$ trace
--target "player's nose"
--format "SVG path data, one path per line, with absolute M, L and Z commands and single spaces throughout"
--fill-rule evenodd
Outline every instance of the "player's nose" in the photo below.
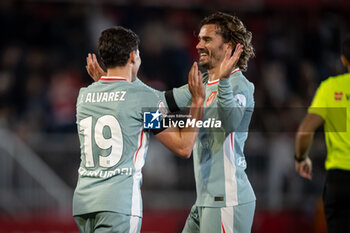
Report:
M 204 48 L 204 45 L 203 40 L 201 40 L 197 43 L 196 48 L 198 50 L 199 52 L 199 50 Z

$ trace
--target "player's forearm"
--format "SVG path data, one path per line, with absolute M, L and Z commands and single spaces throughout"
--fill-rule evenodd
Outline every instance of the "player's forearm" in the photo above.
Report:
M 191 117 L 190 118 L 191 124 L 186 124 L 185 128 L 180 129 L 176 127 L 171 127 L 157 134 L 156 133 L 156 137 L 162 144 L 182 158 L 189 158 L 191 154 L 194 144 L 198 135 L 199 130 L 200 129 L 196 127 L 197 121 L 202 119 L 203 113 L 203 101 L 194 101 L 191 106 L 190 113 Z
M 298 130 L 296 137 L 295 148 L 296 153 L 295 155 L 297 160 L 303 160 L 307 158 L 308 157 L 308 153 L 312 144 L 313 139 L 314 135 L 314 132 L 308 132 Z
M 306 158 L 307 158 L 309 150 L 312 144 L 313 139 L 315 130 L 322 125 L 324 121 L 322 117 L 316 114 L 308 113 L 303 120 L 300 125 L 298 129 L 298 131 L 296 135 L 295 150 L 296 154 L 295 155 L 297 160 L 301 161 L 302 160 Z

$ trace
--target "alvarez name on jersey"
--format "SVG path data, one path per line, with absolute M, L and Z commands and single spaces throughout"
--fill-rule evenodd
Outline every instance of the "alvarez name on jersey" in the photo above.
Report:
M 79 134 L 81 153 L 81 162 L 78 170 L 79 176 L 73 199 L 73 215 L 79 215 L 101 211 L 110 211 L 142 217 L 142 202 L 140 189 L 142 181 L 142 175 L 141 170 L 144 164 L 148 146 L 149 132 L 143 130 L 143 114 L 146 107 L 155 110 L 164 105 L 153 91 L 136 83 L 132 83 L 121 77 L 103 77 L 99 80 L 86 88 L 81 88 L 77 102 L 77 126 Z

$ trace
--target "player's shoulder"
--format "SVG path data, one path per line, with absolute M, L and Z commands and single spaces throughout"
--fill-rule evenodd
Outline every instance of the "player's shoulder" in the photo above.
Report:
M 79 91 L 79 93 L 84 93 L 86 91 L 87 87 L 81 87 Z
M 345 82 L 350 82 L 350 73 L 347 73 L 338 75 L 334 76 L 331 76 L 325 80 L 321 82 L 321 86 L 333 86 L 344 85 Z
M 90 91 L 96 89 L 101 88 L 99 87 L 101 84 L 101 82 L 97 81 L 99 82 L 94 82 L 89 85 L 85 87 L 80 88 L 80 92 L 82 93 Z
M 99 82 L 95 82 L 85 87 L 81 87 L 79 91 L 79 96 L 85 95 L 86 94 L 90 92 L 94 92 L 98 90 L 99 90 L 97 83 Z
M 156 92 L 155 92 L 147 86 L 143 85 L 133 84 L 133 87 L 129 91 L 135 95 L 137 99 L 137 101 L 136 106 L 140 106 L 143 110 L 147 109 L 151 111 L 155 111 L 155 109 L 159 109 L 161 113 L 166 114 L 167 112 L 165 105 L 157 94 Z
M 153 91 L 146 87 L 146 86 L 138 84 L 139 83 L 131 83 L 130 87 L 130 91 L 131 90 L 138 93 L 143 93 L 149 95 L 153 93 Z
M 159 97 L 153 90 L 148 87 L 144 85 L 140 85 L 136 83 L 131 83 L 129 90 L 129 92 L 134 93 L 137 95 L 140 100 L 145 101 L 154 101 L 159 99 Z
M 236 69 L 231 73 L 230 80 L 231 78 L 231 82 L 235 83 L 235 84 L 247 89 L 253 92 L 255 88 L 253 83 L 249 81 L 246 77 L 242 72 L 240 69 Z

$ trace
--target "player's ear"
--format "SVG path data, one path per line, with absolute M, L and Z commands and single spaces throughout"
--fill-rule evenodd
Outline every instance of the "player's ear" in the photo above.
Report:
M 232 53 L 231 56 L 232 56 L 235 50 L 236 43 L 235 43 L 231 41 L 227 43 L 225 44 L 227 44 L 227 48 L 228 48 L 232 49 Z
M 232 49 L 234 51 L 236 43 L 235 43 L 231 41 L 229 42 L 228 43 L 228 47 Z
M 348 60 L 347 59 L 344 55 L 341 55 L 341 59 L 342 63 L 345 67 L 348 67 L 350 65 Z
M 133 65 L 136 61 L 136 59 L 137 55 L 135 50 L 132 51 L 132 53 L 131 51 L 129 55 L 130 61 Z

